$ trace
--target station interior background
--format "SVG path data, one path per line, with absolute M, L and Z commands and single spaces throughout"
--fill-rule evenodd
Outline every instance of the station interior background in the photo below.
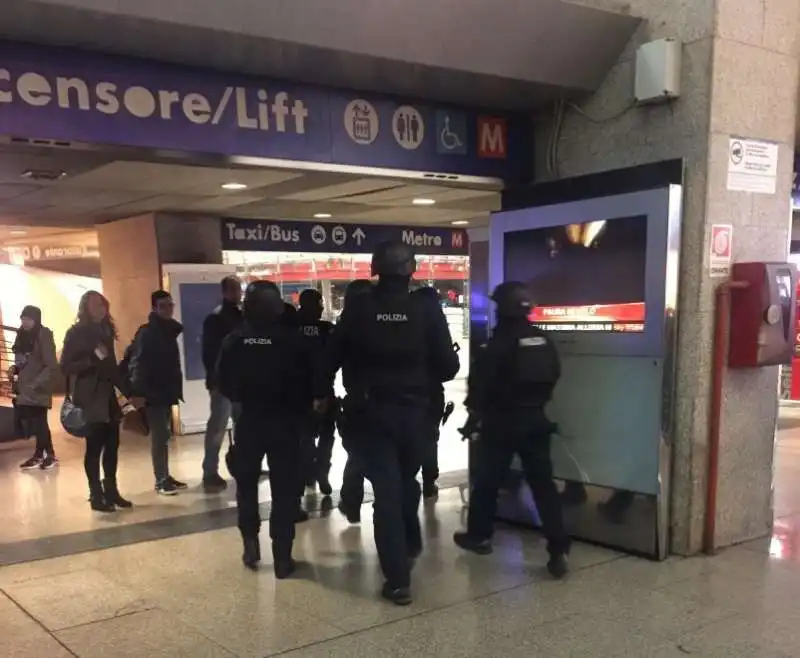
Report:
M 489 212 L 499 208 L 499 185 L 292 170 L 218 166 L 164 160 L 142 161 L 95 152 L 7 146 L 0 150 L 0 271 L 4 285 L 0 296 L 3 372 L 9 364 L 10 348 L 22 308 L 28 303 L 42 307 L 44 323 L 53 330 L 59 353 L 65 332 L 74 321 L 80 296 L 87 290 L 103 290 L 96 224 L 158 211 L 174 211 L 207 217 L 268 218 L 353 223 L 479 228 L 488 224 Z M 0 482 L 0 494 L 21 503 L 0 513 L 7 544 L 101 528 L 105 522 L 86 513 L 81 442 L 60 432 L 56 403 L 50 418 L 61 467 L 54 473 L 18 473 L 15 467 L 33 448 L 25 441 L 0 442 L 0 465 L 5 475 Z M 125 434 L 121 452 L 121 486 L 137 504 L 133 512 L 114 523 L 133 524 L 233 506 L 233 491 L 221 497 L 205 496 L 200 487 L 203 435 L 181 435 L 172 443 L 172 474 L 192 484 L 189 494 L 165 501 L 154 501 L 148 439 Z M 440 459 L 443 481 L 453 484 L 466 479 L 467 451 L 456 430 L 464 421 L 463 402 L 468 360 L 468 293 L 469 259 L 465 256 L 420 256 L 417 283 L 433 285 L 440 291 L 453 338 L 462 348 L 462 371 L 447 387 L 447 395 L 458 407 L 441 434 Z M 223 251 L 223 262 L 236 267 L 242 279 L 269 278 L 279 282 L 289 302 L 305 287 L 318 287 L 326 297 L 328 317 L 334 320 L 341 308 L 341 298 L 347 281 L 368 275 L 369 254 L 318 254 Z M 346 456 L 337 442 L 331 478 L 337 487 Z M 5 397 L 0 404 L 11 405 L 5 376 L 0 391 Z M 309 507 L 331 503 L 314 497 L 306 502 Z M 43 504 L 51 510 L 46 516 L 35 512 Z M 224 189 L 234 182 L 242 189 Z M 266 482 L 261 495 L 269 496 Z

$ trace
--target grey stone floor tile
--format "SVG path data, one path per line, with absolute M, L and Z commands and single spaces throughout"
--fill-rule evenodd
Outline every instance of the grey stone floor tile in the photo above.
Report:
M 314 644 L 279 654 L 281 658 L 373 658 L 387 654 L 381 647 L 367 640 L 366 634 L 359 633 Z
M 36 632 L 8 634 L 4 629 L 0 636 L 0 655 L 4 658 L 74 658 L 74 654 L 69 651 L 52 636 L 42 629 Z
M 53 631 L 110 618 L 124 614 L 155 607 L 153 603 L 146 600 L 97 571 L 90 569 L 85 569 L 45 578 L 4 586 L 5 593 L 48 629 Z
M 763 656 L 771 658 L 781 656 L 797 656 L 800 652 L 800 626 L 798 613 L 794 606 L 786 609 L 783 614 L 777 613 L 767 618 L 755 615 L 738 615 L 702 627 L 679 638 L 678 643 L 688 654 L 707 655 L 715 658 L 719 656 Z
M 235 658 L 236 654 L 224 648 L 207 637 L 200 631 L 180 622 L 167 612 L 160 610 L 149 610 L 64 630 L 57 633 L 57 637 L 76 655 L 82 658 L 174 658 L 178 657 L 195 658 Z

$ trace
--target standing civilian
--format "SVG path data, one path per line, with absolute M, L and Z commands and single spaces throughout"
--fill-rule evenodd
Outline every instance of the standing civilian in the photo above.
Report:
M 67 379 L 67 387 L 74 404 L 81 409 L 87 428 L 84 464 L 90 491 L 90 507 L 97 512 L 114 512 L 116 508 L 130 508 L 132 504 L 120 495 L 117 485 L 117 475 L 121 412 L 116 389 L 126 396 L 130 394 L 128 383 L 119 370 L 114 351 L 117 333 L 108 302 L 98 291 L 87 291 L 80 299 L 77 322 L 66 333 L 61 356 L 61 368 Z M 100 480 L 100 464 L 102 458 L 104 480 Z
M 53 377 L 58 365 L 53 335 L 52 331 L 42 325 L 41 310 L 34 306 L 26 306 L 21 313 L 21 326 L 13 345 L 14 363 L 11 369 L 12 379 L 16 379 L 16 408 L 21 417 L 26 437 L 36 436 L 36 444 L 33 456 L 21 465 L 22 470 L 40 469 L 48 470 L 58 465 L 53 446 L 52 437 L 48 422 L 48 410 L 52 407 Z
M 184 328 L 174 317 L 174 301 L 168 292 L 160 290 L 151 294 L 151 312 L 147 324 L 141 327 L 133 344 L 130 357 L 129 372 L 133 400 L 144 406 L 151 434 L 152 460 L 155 479 L 155 490 L 162 495 L 175 495 L 180 491 L 188 486 L 172 477 L 169 470 L 168 442 L 171 437 L 171 408 L 182 400 L 183 375 L 181 367 L 178 339 Z
M 219 475 L 219 454 L 232 414 L 232 404 L 218 389 L 217 364 L 224 338 L 242 326 L 242 313 L 240 305 L 242 295 L 241 284 L 235 276 L 224 277 L 221 283 L 223 302 L 211 312 L 204 321 L 202 339 L 202 354 L 206 375 L 206 384 L 210 398 L 210 412 L 205 435 L 205 450 L 203 464 L 203 487 L 210 492 L 219 492 L 227 489 L 227 482 Z

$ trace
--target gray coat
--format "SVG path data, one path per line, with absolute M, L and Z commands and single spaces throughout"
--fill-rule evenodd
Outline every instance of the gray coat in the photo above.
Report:
M 119 370 L 114 353 L 114 339 L 108 328 L 103 325 L 89 322 L 79 322 L 71 327 L 66 334 L 61 357 L 61 368 L 67 379 L 68 390 L 74 404 L 82 409 L 86 422 L 92 424 L 118 422 L 121 418 L 121 411 L 117 401 L 115 389 L 119 389 L 124 395 L 128 393 L 126 383 Z M 109 356 L 101 361 L 94 352 L 99 344 L 104 344 Z
M 18 375 L 18 394 L 15 403 L 20 406 L 26 406 L 51 408 L 52 401 L 54 376 L 58 368 L 58 363 L 52 330 L 45 327 L 40 327 L 32 352 L 28 354 L 15 354 L 15 364 Z

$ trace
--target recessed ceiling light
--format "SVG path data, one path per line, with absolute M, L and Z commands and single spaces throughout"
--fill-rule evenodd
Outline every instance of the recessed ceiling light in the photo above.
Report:
M 246 184 L 234 182 L 227 182 L 229 183 L 222 184 L 221 187 L 226 190 L 230 190 L 234 191 L 239 190 L 243 190 L 247 188 Z
M 327 213 L 316 213 L 315 215 L 314 213 L 314 218 L 321 219 L 325 219 L 330 218 L 333 216 L 331 214 Z
M 433 205 L 437 202 L 433 199 L 427 198 L 416 198 L 411 201 L 415 205 L 426 206 Z
M 466 220 L 453 220 L 455 221 L 451 221 L 451 225 L 457 226 L 461 226 L 468 225 L 470 221 Z
M 27 231 L 23 230 L 10 230 L 9 233 L 10 236 L 18 237 L 27 235 Z

